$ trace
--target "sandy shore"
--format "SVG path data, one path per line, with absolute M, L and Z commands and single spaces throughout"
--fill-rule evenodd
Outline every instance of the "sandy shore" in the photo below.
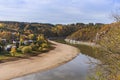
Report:
M 55 44 L 54 46 L 56 47 L 55 49 L 43 54 L 41 54 L 35 57 L 32 57 L 28 59 L 24 59 L 16 61 L 14 61 L 3 63 L 0 64 L 0 80 L 9 80 L 13 78 L 25 75 L 36 72 L 45 70 L 53 68 L 58 66 L 72 59 L 77 56 L 78 52 L 78 49 L 74 47 L 67 45 L 51 41 L 51 42 Z

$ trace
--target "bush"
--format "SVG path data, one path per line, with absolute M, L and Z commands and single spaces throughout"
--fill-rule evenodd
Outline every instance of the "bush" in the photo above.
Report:
M 48 51 L 48 48 L 43 48 L 42 51 Z
M 23 52 L 21 53 L 27 53 L 32 52 L 32 47 L 30 46 L 26 46 L 24 47 L 23 47 L 21 51 Z
M 10 53 L 12 56 L 16 56 L 15 55 L 17 51 L 16 52 L 16 47 L 12 47 Z
M 24 46 L 19 46 L 21 47 L 17 48 L 17 52 L 21 52 L 21 51 Z
M 42 47 L 39 47 L 38 50 L 41 51 L 42 51 Z
M 48 48 L 48 44 L 44 43 L 42 43 L 41 46 L 43 48 Z
M 36 51 L 38 49 L 36 45 L 33 43 L 30 45 L 33 51 Z
M 39 48 L 38 50 L 42 52 L 48 51 L 48 48 L 44 48 L 40 47 Z

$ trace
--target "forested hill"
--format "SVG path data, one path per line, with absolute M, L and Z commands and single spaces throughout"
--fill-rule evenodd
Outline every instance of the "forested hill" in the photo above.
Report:
M 80 41 L 91 41 L 91 42 L 95 41 L 97 33 L 100 31 L 104 24 L 98 24 L 92 25 L 93 24 L 89 25 L 88 25 L 81 28 L 77 31 L 67 37 L 67 39 L 70 39 Z
M 38 29 L 42 27 L 53 27 L 54 25 L 46 23 L 33 23 L 23 22 L 9 21 L 0 21 L 0 25 L 5 28 L 16 31 L 21 31 L 27 29 L 33 30 L 33 31 Z
M 1 32 L 2 30 L 6 31 L 15 32 L 19 32 L 24 34 L 25 32 L 25 34 L 30 33 L 39 34 L 43 34 L 47 37 L 64 37 L 64 38 L 71 35 L 73 36 L 69 38 L 72 38 L 70 39 L 74 38 L 74 35 L 72 35 L 73 33 L 78 34 L 79 34 L 79 30 L 80 32 L 81 35 L 81 31 L 80 31 L 81 29 L 84 33 L 85 32 L 84 29 L 86 30 L 87 28 L 85 27 L 92 27 L 87 31 L 92 31 L 90 30 L 93 26 L 93 28 L 99 27 L 104 24 L 100 23 L 93 24 L 93 23 L 86 24 L 82 23 L 68 24 L 65 25 L 61 24 L 55 24 L 57 25 L 46 23 L 34 23 L 24 22 L 8 21 L 0 21 L 0 28 Z M 78 39 L 76 35 L 75 37 Z

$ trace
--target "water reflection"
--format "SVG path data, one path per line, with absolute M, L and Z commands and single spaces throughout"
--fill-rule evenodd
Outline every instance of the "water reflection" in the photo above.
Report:
M 19 78 L 13 79 L 11 80 L 86 80 L 86 76 L 88 75 L 89 70 L 95 67 L 96 66 L 91 63 L 90 62 L 90 61 L 94 61 L 92 62 L 96 61 L 96 60 L 88 56 L 81 54 L 80 55 L 71 61 L 57 68 L 43 72 L 40 72 L 25 76 Z

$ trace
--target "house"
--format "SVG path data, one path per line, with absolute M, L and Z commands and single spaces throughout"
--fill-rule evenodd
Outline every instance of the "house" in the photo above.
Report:
M 6 46 L 5 47 L 6 52 L 7 51 L 11 51 L 11 48 L 14 48 L 12 47 L 17 48 L 16 46 L 10 44 Z
M 26 40 L 22 43 L 24 43 L 24 45 L 29 45 L 29 44 L 28 40 Z
M 33 40 L 28 40 L 29 43 L 33 43 Z
M 15 44 L 18 42 L 14 40 L 13 41 L 12 43 Z
M 12 45 L 8 44 L 10 45 L 5 46 L 5 50 L 7 51 L 11 51 Z
M 18 49 L 20 41 L 14 40 L 12 42 Z
M 33 43 L 33 40 L 26 40 L 22 43 L 24 43 L 24 45 L 31 45 L 29 44 Z

